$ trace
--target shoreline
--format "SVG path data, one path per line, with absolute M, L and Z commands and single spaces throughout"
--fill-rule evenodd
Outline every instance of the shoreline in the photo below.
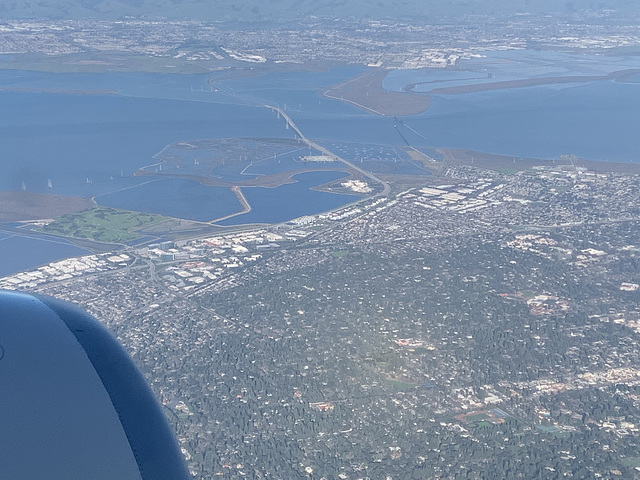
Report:
M 529 169 L 537 166 L 550 167 L 557 167 L 568 164 L 568 160 L 559 159 L 540 159 L 498 154 L 458 148 L 436 148 L 438 152 L 442 153 L 445 159 L 440 165 L 466 165 L 493 170 L 507 170 L 519 171 Z M 627 163 L 590 160 L 576 157 L 574 166 L 586 168 L 591 171 L 598 173 L 640 174 L 640 163 Z
M 545 85 L 572 83 L 585 83 L 612 80 L 624 83 L 635 74 L 640 73 L 640 69 L 625 69 L 606 75 L 588 75 L 584 76 L 576 75 L 570 76 L 548 77 L 524 79 L 475 84 L 436 88 L 424 93 L 428 94 L 445 95 L 452 95 L 481 92 L 486 91 L 533 87 Z
M 219 218 L 214 219 L 207 223 L 215 224 L 222 221 L 241 215 L 248 213 L 252 211 L 252 207 L 251 206 L 242 192 L 240 186 L 233 186 L 230 190 L 234 193 L 236 197 L 242 208 L 242 210 Z
M 431 100 L 429 95 L 417 92 L 398 92 L 383 89 L 383 81 L 390 70 L 384 69 L 371 70 L 320 92 L 324 97 L 340 101 L 351 105 L 371 114 L 385 116 L 404 116 L 422 113 L 430 107 Z

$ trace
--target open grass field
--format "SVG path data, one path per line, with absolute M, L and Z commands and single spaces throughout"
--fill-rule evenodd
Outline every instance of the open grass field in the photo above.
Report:
M 634 468 L 636 467 L 640 467 L 640 457 L 627 457 L 622 460 L 622 462 L 625 466 Z
M 77 238 L 84 238 L 111 243 L 121 243 L 130 241 L 140 237 L 138 230 L 156 223 L 166 220 L 165 216 L 135 212 L 103 207 L 95 207 L 85 211 L 61 216 L 39 230 L 43 232 Z
M 415 389 L 418 385 L 419 384 L 408 382 L 399 381 L 397 380 L 387 379 L 388 384 L 398 391 L 405 392 L 407 392 Z
M 464 417 L 465 421 L 465 422 L 470 424 L 478 422 L 482 422 L 490 418 L 490 416 L 485 413 L 481 413 L 470 415 Z

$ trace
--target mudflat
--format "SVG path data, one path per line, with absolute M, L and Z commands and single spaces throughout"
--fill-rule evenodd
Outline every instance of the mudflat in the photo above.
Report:
M 430 105 L 430 97 L 424 94 L 409 92 L 396 92 L 385 90 L 382 85 L 383 80 L 389 71 L 385 69 L 378 69 L 364 74 L 332 87 L 322 93 L 326 97 L 339 100 L 373 114 L 393 116 L 405 116 L 418 114 L 427 110 Z
M 546 85 L 569 83 L 585 83 L 608 80 L 615 80 L 621 82 L 626 82 L 630 77 L 638 72 L 637 69 L 619 71 L 606 75 L 581 75 L 533 78 L 486 83 L 437 88 L 428 92 L 431 94 L 442 94 L 451 95 L 495 90 L 530 87 Z
M 11 191 L 7 192 L 0 192 L 0 221 L 25 221 L 43 219 L 50 219 L 65 214 L 77 212 L 89 208 L 93 205 L 89 199 L 78 197 L 34 193 L 24 191 Z

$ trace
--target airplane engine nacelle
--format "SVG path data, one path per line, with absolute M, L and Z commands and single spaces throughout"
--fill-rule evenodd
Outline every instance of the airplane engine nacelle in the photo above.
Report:
M 95 319 L 77 307 L 51 298 L 6 291 L 0 293 L 0 469 L 2 478 L 19 479 L 111 480 L 115 479 L 172 480 L 191 478 L 173 433 L 153 393 L 127 353 L 110 333 Z

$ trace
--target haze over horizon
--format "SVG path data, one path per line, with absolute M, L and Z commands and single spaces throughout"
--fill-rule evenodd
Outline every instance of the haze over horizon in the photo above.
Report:
M 43 4 L 26 0 L 0 1 L 0 18 L 5 20 L 23 18 L 78 19 L 88 18 L 116 19 L 128 16 L 154 16 L 171 19 L 186 19 L 210 21 L 238 21 L 289 20 L 306 16 L 330 16 L 334 17 L 353 16 L 377 18 L 430 17 L 453 17 L 468 14 L 491 15 L 575 13 L 590 11 L 613 11 L 623 14 L 640 14 L 640 3 L 629 0 L 610 0 L 606 1 L 584 0 L 561 1 L 553 0 L 455 0 L 431 0 L 425 3 L 412 0 L 394 0 L 390 2 L 382 2 L 371 0 L 352 0 L 348 2 L 339 0 L 249 0 L 241 3 L 224 0 L 205 1 L 201 0 L 56 0 Z

